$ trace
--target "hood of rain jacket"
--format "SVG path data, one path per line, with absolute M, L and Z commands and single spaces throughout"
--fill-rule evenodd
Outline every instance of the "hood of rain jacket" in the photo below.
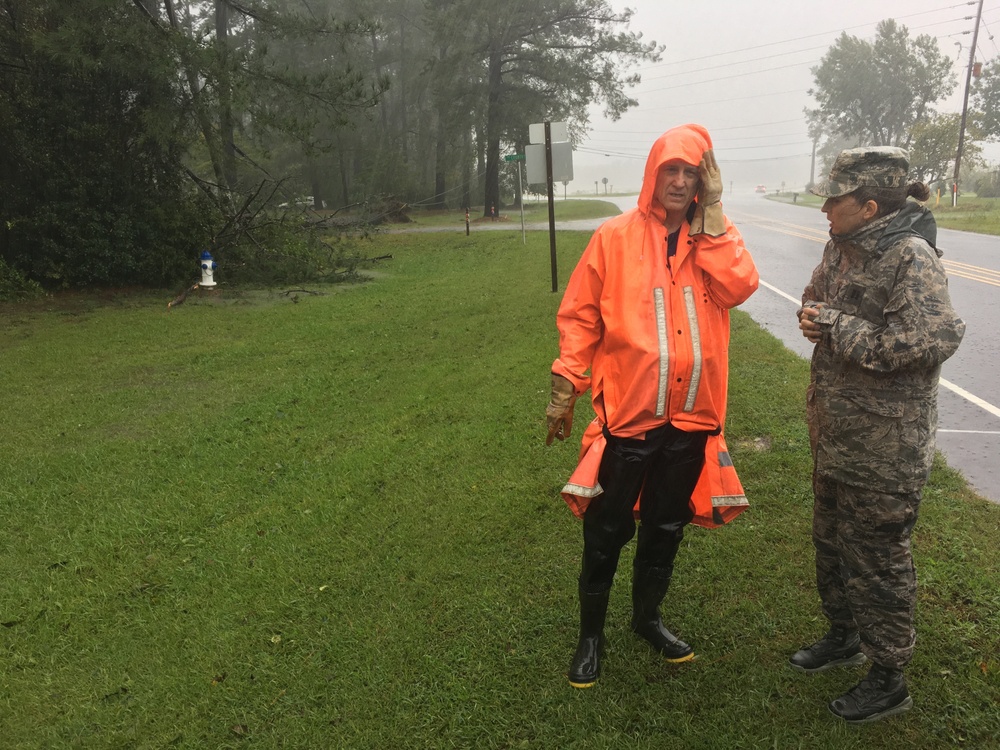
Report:
M 937 227 L 935 218 L 930 210 L 913 201 L 908 201 L 890 222 L 876 244 L 876 252 L 884 250 L 903 237 L 910 235 L 915 235 L 927 241 L 939 257 L 943 254 L 936 246 Z
M 645 165 L 643 181 L 637 203 L 638 210 L 644 215 L 663 223 L 665 216 L 665 209 L 653 198 L 658 173 L 663 164 L 674 159 L 679 159 L 695 167 L 699 165 L 705 151 L 713 148 L 709 133 L 702 125 L 689 124 L 676 127 L 666 132 L 657 139 L 652 146 Z

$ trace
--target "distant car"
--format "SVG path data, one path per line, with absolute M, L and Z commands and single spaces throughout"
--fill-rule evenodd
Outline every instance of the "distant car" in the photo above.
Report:
M 766 193 L 766 186 L 762 184 L 758 184 L 755 188 L 755 192 L 758 193 Z
M 277 207 L 284 209 L 296 207 L 301 208 L 305 208 L 312 207 L 314 203 L 313 199 L 309 197 L 304 196 L 302 197 L 295 198 L 290 201 L 281 203 Z

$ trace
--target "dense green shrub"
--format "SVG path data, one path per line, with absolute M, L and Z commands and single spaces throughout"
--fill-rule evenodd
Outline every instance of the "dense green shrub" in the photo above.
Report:
M 995 175 L 989 174 L 980 179 L 976 185 L 976 192 L 977 196 L 985 198 L 995 198 L 1000 197 L 1000 182 Z
M 40 296 L 44 292 L 38 283 L 24 277 L 24 275 L 9 266 L 0 257 L 0 301 L 10 301 Z
M 158 284 L 175 281 L 211 235 L 205 202 L 183 171 L 182 161 L 191 136 L 184 111 L 177 106 L 176 76 L 170 74 L 167 41 L 129 5 L 96 0 L 81 0 L 74 4 L 14 2 L 18 24 L 0 24 L 0 45 L 17 64 L 0 67 L 0 167 L 5 180 L 0 196 L 0 258 L 19 275 L 50 288 L 91 285 Z

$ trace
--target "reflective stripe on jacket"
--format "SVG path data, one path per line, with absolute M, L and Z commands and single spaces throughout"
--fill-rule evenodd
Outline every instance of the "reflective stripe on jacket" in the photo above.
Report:
M 727 523 L 748 507 L 748 501 L 729 454 L 723 434 L 708 436 L 705 465 L 690 501 L 690 506 L 693 513 L 692 523 L 707 528 L 713 528 Z M 561 495 L 574 514 L 582 518 L 590 501 L 604 491 L 598 480 L 599 469 L 607 443 L 599 418 L 594 418 L 583 435 L 580 461 L 569 480 L 561 491 Z M 637 518 L 640 498 L 636 502 L 634 512 Z

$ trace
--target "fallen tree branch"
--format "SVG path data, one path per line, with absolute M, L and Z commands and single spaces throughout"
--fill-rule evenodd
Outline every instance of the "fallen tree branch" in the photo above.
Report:
M 200 286 L 200 282 L 197 282 L 188 288 L 185 288 L 180 294 L 167 304 L 168 311 L 174 307 L 183 303 L 187 298 L 191 291 L 197 290 Z

